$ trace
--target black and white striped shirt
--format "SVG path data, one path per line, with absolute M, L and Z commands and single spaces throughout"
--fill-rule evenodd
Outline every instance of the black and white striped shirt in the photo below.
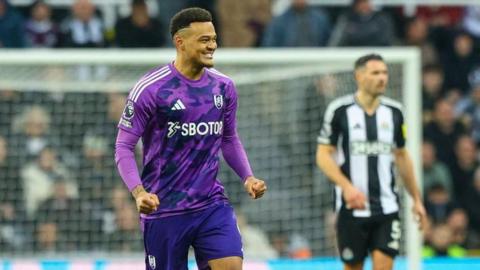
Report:
M 396 192 L 393 165 L 394 160 L 393 149 L 405 147 L 404 124 L 401 104 L 391 99 L 384 97 L 380 98 L 380 104 L 373 115 L 368 115 L 358 103 L 353 94 L 332 100 L 325 112 L 323 123 L 317 143 L 331 145 L 337 148 L 335 159 L 343 172 L 353 184 L 357 188 L 367 196 L 367 208 L 360 210 L 350 210 L 345 207 L 340 187 L 336 187 L 336 211 L 343 211 L 355 217 L 368 217 L 378 215 L 394 213 L 399 210 L 398 196 Z

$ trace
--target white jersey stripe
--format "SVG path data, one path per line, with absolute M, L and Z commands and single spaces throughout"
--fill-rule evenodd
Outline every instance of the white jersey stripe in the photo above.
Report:
M 228 76 L 224 74 L 213 68 L 210 68 L 206 70 L 208 70 L 208 71 L 220 76 L 227 78 L 229 78 Z
M 343 172 L 348 175 L 352 184 L 368 197 L 366 209 L 349 211 L 343 203 L 341 189 L 336 187 L 336 206 L 337 211 L 343 211 L 356 217 L 367 217 L 380 214 L 385 215 L 398 212 L 400 207 L 398 201 L 397 188 L 395 184 L 395 175 L 393 170 L 394 162 L 394 149 L 400 144 L 404 145 L 404 139 L 400 133 L 403 120 L 400 103 L 390 99 L 381 97 L 379 106 L 373 115 L 367 116 L 362 107 L 353 100 L 353 95 L 336 98 L 328 106 L 325 113 L 323 125 L 318 139 L 318 143 L 328 143 L 332 140 L 336 141 L 337 151 L 335 158 L 336 163 L 340 166 Z M 338 132 L 333 132 L 333 124 Z
M 353 185 L 368 198 L 369 194 L 368 163 L 368 158 L 366 155 L 350 154 L 350 177 Z M 347 114 L 350 145 L 354 142 L 361 142 L 367 140 L 366 127 L 366 122 L 363 110 L 357 105 L 347 108 Z M 370 216 L 370 208 L 367 199 L 367 205 L 365 209 L 353 211 L 353 216 L 358 217 L 366 217 Z M 349 152 L 353 152 L 351 148 Z
M 396 197 L 391 188 L 393 177 L 390 168 L 393 160 L 392 154 L 382 153 L 378 155 L 378 164 L 377 168 L 380 182 L 380 200 L 384 214 L 388 214 L 393 213 L 399 210 L 398 203 L 397 205 Z M 394 143 L 394 128 L 393 124 L 394 122 L 392 109 L 384 105 L 380 105 L 376 113 L 378 141 L 387 143 L 393 145 Z
M 129 99 L 133 99 L 136 94 L 136 93 L 141 85 L 142 85 L 147 81 L 156 76 L 170 69 L 168 68 L 170 67 L 166 66 L 142 78 L 136 83 L 132 89 L 131 93 L 130 91 Z
M 146 88 L 157 81 L 171 74 L 171 72 L 170 70 L 158 76 L 151 79 L 147 82 L 138 90 L 136 94 L 133 98 L 132 100 L 135 102 L 136 102 L 141 94 L 144 90 Z
M 152 73 L 147 76 L 142 77 L 134 86 L 132 89 L 131 93 L 130 91 L 129 99 L 132 99 L 136 91 L 136 90 L 139 86 L 141 84 L 146 80 L 147 80 L 153 76 L 155 76 L 164 71 L 168 69 L 170 67 L 166 66 Z
M 166 73 L 171 72 L 168 69 L 158 73 L 154 76 L 149 76 L 149 78 L 145 80 L 142 81 L 134 90 L 135 93 L 132 96 L 132 100 L 134 100 L 138 99 L 139 93 L 143 88 L 143 87 L 151 82 L 156 80 L 159 76 L 161 76 Z

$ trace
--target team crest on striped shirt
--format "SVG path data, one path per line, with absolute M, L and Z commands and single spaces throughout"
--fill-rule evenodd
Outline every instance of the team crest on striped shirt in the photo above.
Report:
M 214 95 L 214 103 L 217 109 L 221 109 L 223 106 L 223 96 L 221 95 Z

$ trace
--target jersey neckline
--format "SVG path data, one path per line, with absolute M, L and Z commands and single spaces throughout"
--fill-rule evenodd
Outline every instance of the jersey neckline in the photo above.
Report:
M 206 68 L 203 68 L 203 72 L 200 78 L 196 80 L 189 79 L 176 69 L 175 65 L 173 60 L 172 62 L 168 64 L 171 70 L 173 71 L 174 75 L 181 79 L 183 81 L 191 85 L 197 85 L 203 82 L 207 76 L 207 72 Z

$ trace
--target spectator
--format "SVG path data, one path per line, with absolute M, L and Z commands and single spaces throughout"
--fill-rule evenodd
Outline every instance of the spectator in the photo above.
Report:
M 72 7 L 72 17 L 68 19 L 62 24 L 63 40 L 63 47 L 86 48 L 97 48 L 104 47 L 105 44 L 104 39 L 104 27 L 99 17 L 95 13 L 96 8 L 90 0 L 76 0 Z
M 0 250 L 9 252 L 18 251 L 22 251 L 27 238 L 22 224 L 24 211 L 23 206 L 23 192 L 21 187 L 21 183 L 18 182 L 18 173 L 17 166 L 11 161 L 8 149 L 7 148 L 7 142 L 4 137 L 0 136 L 0 191 L 2 195 L 0 197 Z
M 374 10 L 369 0 L 353 0 L 351 9 L 340 16 L 336 24 L 329 42 L 329 46 L 389 46 L 393 45 L 395 38 L 393 23 L 392 19 L 386 14 Z
M 460 189 L 459 193 L 461 193 L 463 197 L 459 200 L 466 211 L 471 227 L 476 233 L 477 235 L 480 234 L 480 208 L 478 207 L 478 203 L 480 200 L 480 169 L 477 165 L 473 174 L 467 176 L 473 176 L 470 178 L 466 179 L 458 184 Z M 475 161 L 475 165 L 479 163 Z M 460 151 L 464 149 L 459 149 Z M 472 171 L 468 171 L 469 173 Z
M 466 31 L 475 38 L 476 47 L 478 52 L 478 48 L 480 48 L 480 6 L 469 6 L 464 9 L 466 10 L 465 15 L 463 21 L 463 26 Z
M 82 235 L 80 229 L 85 227 L 86 220 L 80 203 L 74 197 L 70 195 L 69 189 L 72 181 L 58 178 L 50 186 L 53 191 L 51 195 L 44 201 L 40 205 L 36 214 L 37 226 L 38 230 L 37 237 L 37 249 L 42 250 L 59 251 L 66 252 L 64 251 L 80 250 L 84 248 L 88 239 L 88 235 Z M 42 236 L 41 233 L 46 233 L 48 236 Z
M 108 156 L 107 152 L 112 150 L 108 150 L 107 142 L 104 137 L 93 135 L 85 135 L 83 142 L 83 155 L 79 169 L 79 197 L 82 204 L 88 211 L 88 223 L 85 227 L 92 236 L 88 244 L 91 245 L 91 248 L 98 249 L 102 247 L 101 243 L 103 232 L 103 227 L 107 221 L 111 219 L 110 214 L 106 212 L 110 204 L 110 199 L 108 195 L 113 187 L 114 176 L 113 163 L 113 158 Z
M 480 198 L 479 194 L 475 188 L 474 181 L 475 172 L 478 168 L 477 153 L 477 148 L 472 138 L 468 136 L 461 136 L 458 140 L 455 146 L 455 161 L 451 169 L 454 186 L 455 197 L 461 207 L 465 209 L 468 215 L 473 228 L 480 228 L 480 210 L 478 207 L 478 202 Z
M 159 20 L 149 17 L 148 8 L 145 0 L 132 0 L 131 5 L 132 13 L 129 17 L 121 19 L 115 24 L 116 40 L 116 46 L 127 48 L 136 48 L 159 47 L 163 46 L 165 44 L 165 40 L 163 34 L 165 31 L 164 27 Z
M 35 251 L 40 251 L 45 254 L 46 253 L 55 253 L 58 249 L 57 244 L 58 246 L 58 227 L 56 223 L 50 222 L 43 222 L 36 225 L 34 247 Z
M 312 257 L 312 253 L 309 242 L 308 241 L 304 236 L 298 233 L 293 233 L 290 237 L 288 248 L 289 257 L 295 259 L 308 259 Z
M 263 43 L 263 47 L 312 47 L 325 46 L 328 40 L 330 32 L 330 23 L 327 14 L 320 10 L 315 9 L 309 6 L 306 0 L 292 0 L 291 6 L 286 12 L 279 16 L 272 19 L 265 32 Z
M 89 135 L 101 136 L 106 140 L 108 149 L 107 153 L 112 155 L 113 160 L 113 153 L 116 135 L 118 122 L 125 108 L 126 100 L 126 96 L 118 92 L 108 94 L 107 99 L 107 112 L 96 120 L 95 126 L 89 130 L 86 134 Z
M 56 47 L 58 43 L 59 35 L 59 30 L 57 26 L 51 19 L 51 12 L 50 8 L 46 3 L 41 0 L 37 0 L 32 6 L 31 11 L 31 15 L 30 19 L 26 22 L 25 31 L 26 41 L 28 47 L 43 48 L 49 48 Z
M 0 89 L 0 124 L 1 134 L 9 138 L 12 136 L 12 131 L 13 119 L 12 115 L 16 112 L 21 110 L 22 106 L 24 103 L 21 97 L 20 91 L 15 91 L 11 89 L 7 89 L 3 88 L 4 89 Z
M 435 105 L 433 116 L 433 121 L 424 127 L 424 138 L 432 142 L 437 150 L 437 158 L 450 168 L 452 167 L 454 160 L 451 158 L 455 156 L 454 146 L 458 138 L 465 133 L 465 128 L 455 117 L 453 107 L 450 103 L 445 100 L 439 100 Z M 452 176 L 455 182 L 456 180 L 453 174 Z
M 473 231 L 469 228 L 469 222 L 468 217 L 465 211 L 461 208 L 457 208 L 451 212 L 449 216 L 447 221 L 447 225 L 451 228 L 453 236 L 453 240 L 454 244 L 455 244 L 468 249 L 473 249 L 478 248 L 480 241 L 478 234 Z
M 84 137 L 83 144 L 83 156 L 81 159 L 81 165 L 79 171 L 79 195 L 83 205 L 90 210 L 93 231 L 99 228 L 93 224 L 102 224 L 104 216 L 104 210 L 109 206 L 109 198 L 104 195 L 108 194 L 114 185 L 114 180 L 117 180 L 113 167 L 113 158 L 109 154 L 112 150 L 108 148 L 108 144 L 107 139 L 102 136 L 88 134 Z
M 288 235 L 284 232 L 278 231 L 272 233 L 271 238 L 272 247 L 273 247 L 280 258 L 286 258 L 289 256 L 288 249 Z
M 77 194 L 77 184 L 69 175 L 68 170 L 59 160 L 56 152 L 53 148 L 45 147 L 40 153 L 38 159 L 35 161 L 27 164 L 22 168 L 20 173 L 23 187 L 26 206 L 26 210 L 28 217 L 33 217 L 35 214 L 40 203 L 41 203 L 52 195 L 53 187 L 56 179 L 64 179 L 68 180 L 67 185 L 67 192 L 70 197 L 75 197 Z
M 438 65 L 427 65 L 423 67 L 422 76 L 422 99 L 423 119 L 425 123 L 430 123 L 433 119 L 433 112 L 435 103 L 441 98 L 444 91 L 443 89 L 444 77 L 443 69 Z
M 414 17 L 407 20 L 405 28 L 405 42 L 404 40 L 406 46 L 415 46 L 419 48 L 421 52 L 422 64 L 425 65 L 432 65 L 438 63 L 438 54 L 434 45 L 430 42 L 428 38 L 429 34 L 429 30 L 427 22 L 423 19 L 416 17 Z
M 25 46 L 24 33 L 24 23 L 23 19 L 19 13 L 12 7 L 10 5 L 7 0 L 0 0 L 0 48 L 21 48 Z
M 12 148 L 17 151 L 13 154 L 18 158 L 18 162 L 22 164 L 36 159 L 40 152 L 48 145 L 54 146 L 56 148 L 60 147 L 58 138 L 56 138 L 51 132 L 51 118 L 49 113 L 43 107 L 36 105 L 25 108 L 25 109 L 21 114 L 14 119 L 13 124 L 13 130 L 14 134 L 11 140 Z
M 432 185 L 426 190 L 425 203 L 425 207 L 428 214 L 431 218 L 434 223 L 442 223 L 446 222 L 449 215 L 455 208 L 454 204 L 451 200 L 450 196 L 446 188 L 442 184 L 438 183 Z
M 423 258 L 439 257 L 443 257 L 462 258 L 466 256 L 466 250 L 460 246 L 454 243 L 453 238 L 453 233 L 451 229 L 448 225 L 443 223 L 443 224 L 434 225 L 432 229 L 432 236 L 430 240 L 430 243 L 423 247 Z
M 480 64 L 479 57 L 474 50 L 472 37 L 466 33 L 463 32 L 456 35 L 453 40 L 453 51 L 448 51 L 442 56 L 443 60 L 443 66 L 445 70 L 445 87 L 448 92 L 459 92 L 455 95 L 464 96 L 470 89 L 469 76 L 476 66 Z
M 277 251 L 269 244 L 268 238 L 263 231 L 258 228 L 247 223 L 246 217 L 242 214 L 237 212 L 237 220 L 238 226 L 242 236 L 242 240 L 244 251 L 244 257 L 247 259 L 265 260 L 274 259 L 278 257 Z
M 472 132 L 472 136 L 475 141 L 477 145 L 480 144 L 480 84 L 479 84 L 472 87 L 470 94 L 457 103 L 456 109 L 457 113 L 462 121 Z
M 260 46 L 266 24 L 271 20 L 271 5 L 270 0 L 244 0 L 242 1 L 217 1 L 217 8 L 219 16 L 219 26 L 220 24 L 219 34 L 221 37 L 223 47 L 256 47 Z
M 125 190 L 125 188 L 120 186 L 116 186 L 111 191 L 110 209 L 105 213 L 107 217 L 111 217 L 113 218 L 112 222 L 105 223 L 104 230 L 108 250 L 113 250 L 123 252 L 141 251 L 143 248 L 142 236 L 138 233 L 138 215 L 136 211 L 135 206 L 131 203 L 130 196 Z
M 422 158 L 423 180 L 423 190 L 428 191 L 433 185 L 440 185 L 445 188 L 450 198 L 453 198 L 453 194 L 452 180 L 450 172 L 448 168 L 445 164 L 441 162 L 436 159 L 436 150 L 434 145 L 429 141 L 424 141 L 422 147 Z

